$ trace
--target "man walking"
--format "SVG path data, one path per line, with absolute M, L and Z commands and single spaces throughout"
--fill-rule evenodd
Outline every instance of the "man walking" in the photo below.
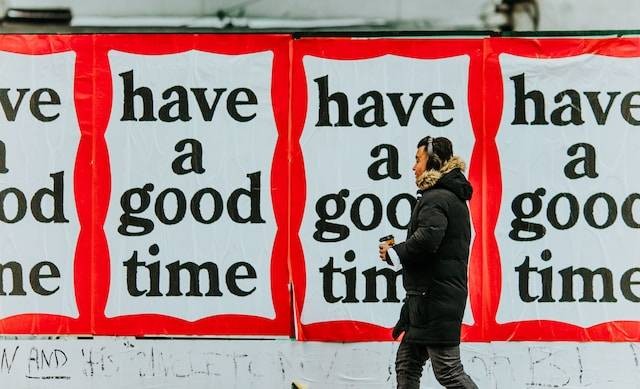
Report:
M 407 296 L 393 333 L 394 339 L 404 332 L 396 357 L 396 375 L 399 389 L 418 389 L 424 364 L 430 357 L 434 373 L 439 383 L 448 389 L 457 388 L 478 388 L 465 372 L 460 359 L 460 331 L 467 298 L 467 268 L 471 235 L 469 211 L 466 203 L 472 196 L 472 187 L 463 174 L 465 164 L 459 157 L 454 156 L 451 141 L 443 137 L 434 138 L 427 136 L 418 142 L 415 163 L 413 167 L 418 188 L 418 200 L 412 212 L 406 241 L 392 246 L 383 242 L 379 247 L 380 258 L 391 263 L 394 267 L 403 266 L 403 283 Z

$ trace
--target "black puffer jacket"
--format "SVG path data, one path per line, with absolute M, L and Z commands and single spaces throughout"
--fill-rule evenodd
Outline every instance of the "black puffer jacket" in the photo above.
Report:
M 422 195 L 412 212 L 406 241 L 398 244 L 394 248 L 400 259 L 403 269 L 403 283 L 407 293 L 407 298 L 402 308 L 400 318 L 393 331 L 394 339 L 405 330 L 405 341 L 430 345 L 451 346 L 460 344 L 460 331 L 467 298 L 467 268 L 471 235 L 469 211 L 466 202 L 472 196 L 472 187 L 463 174 L 464 164 L 458 157 L 453 157 L 438 171 L 427 171 L 416 180 Z

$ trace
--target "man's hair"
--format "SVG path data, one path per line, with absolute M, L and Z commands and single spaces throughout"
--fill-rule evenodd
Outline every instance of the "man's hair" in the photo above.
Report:
M 428 155 L 427 170 L 439 170 L 444 162 L 448 161 L 453 155 L 452 143 L 448 138 L 442 137 L 432 138 L 431 136 L 427 136 L 418 141 L 417 148 L 424 146 L 425 151 Z M 431 141 L 431 153 L 429 153 L 429 144 Z

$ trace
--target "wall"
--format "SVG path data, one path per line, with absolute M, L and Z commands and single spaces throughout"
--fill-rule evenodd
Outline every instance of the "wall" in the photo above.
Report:
M 0 4 L 11 8 L 70 7 L 74 16 L 81 20 L 92 20 L 86 18 L 99 17 L 102 23 L 117 25 L 123 23 L 116 18 L 147 17 L 159 17 L 154 23 L 158 25 L 167 24 L 172 25 L 176 17 L 214 16 L 220 11 L 232 16 L 246 16 L 256 18 L 276 18 L 293 23 L 323 19 L 357 18 L 361 24 L 365 20 L 400 24 L 401 28 L 430 30 L 473 29 L 494 29 L 505 20 L 495 13 L 495 6 L 500 0 L 450 0 L 443 6 L 441 1 L 433 0 L 354 1 L 346 2 L 338 0 L 304 2 L 293 0 L 230 1 L 220 0 L 211 1 L 199 0 L 140 0 L 136 1 L 114 0 L 109 2 L 73 0 L 3 0 Z M 598 0 L 538 0 L 540 17 L 539 31 L 576 30 L 639 29 L 636 15 L 640 12 L 640 3 L 632 0 L 618 0 L 614 2 L 605 2 Z M 528 22 L 515 26 L 519 30 L 529 30 L 532 25 Z M 191 23 L 194 21 L 181 19 L 180 23 Z M 141 24 L 145 20 L 135 19 Z M 110 23 L 108 17 L 114 17 Z
M 127 338 L 96 338 L 90 339 L 18 340 L 0 340 L 0 380 L 4 387 L 27 389 L 53 388 L 62 389 L 90 388 L 95 389 L 122 389 L 136 387 L 141 389 L 270 388 L 289 388 L 293 381 L 310 389 L 388 389 L 395 385 L 394 362 L 397 343 L 371 343 L 343 344 L 308 342 L 303 343 L 286 340 L 139 340 Z M 462 346 L 462 358 L 466 369 L 480 388 L 509 389 L 559 388 L 584 389 L 637 389 L 640 381 L 640 343 L 603 344 L 599 343 L 525 343 L 467 343 Z M 434 380 L 428 363 L 421 388 L 442 388 Z
M 308 343 L 285 340 L 138 340 L 122 338 L 31 340 L 23 338 L 19 340 L 5 340 L 0 359 L 0 372 L 6 373 L 6 381 L 17 387 L 51 387 L 50 380 L 57 380 L 56 387 L 123 387 L 137 381 L 141 387 L 211 387 L 218 384 L 225 387 L 262 386 L 277 388 L 287 386 L 291 380 L 298 379 L 315 387 L 388 387 L 393 385 L 393 371 L 394 343 Z M 468 343 L 463 346 L 465 364 L 482 387 L 509 388 L 562 387 L 633 388 L 638 380 L 638 345 L 634 343 Z M 632 71 L 634 66 L 625 66 L 626 60 L 609 58 L 621 71 Z M 585 304 L 565 316 L 568 322 L 586 312 Z M 536 72 L 538 64 L 526 64 L 529 74 L 551 74 L 553 69 Z M 509 74 L 517 74 L 525 65 L 512 62 Z M 613 258 L 624 265 L 637 263 L 620 255 Z M 577 64 L 556 62 L 583 75 Z M 610 127 L 610 133 L 621 130 L 625 124 L 621 120 Z M 549 127 L 555 133 L 545 138 L 552 145 L 559 130 Z M 554 333 L 551 329 L 552 339 L 563 339 L 567 332 Z M 562 81 L 582 82 L 581 77 L 573 76 Z M 565 147 L 548 155 L 557 157 L 565 152 Z M 610 76 L 605 87 L 619 86 L 624 80 L 612 85 Z M 558 80 L 552 85 L 542 85 L 549 90 L 559 86 Z M 10 162 L 9 167 L 15 171 L 20 164 Z M 587 318 L 602 320 L 602 316 L 591 314 Z M 634 315 L 632 308 L 623 310 L 623 314 Z M 588 190 L 592 191 L 594 181 L 587 181 Z M 634 41 L 624 41 L 622 47 L 633 45 Z M 431 378 L 422 387 L 433 387 Z M 519 336 L 535 336 L 532 330 Z M 638 251 L 621 249 L 625 255 Z M 603 48 L 596 45 L 588 50 L 597 51 Z M 623 323 L 610 327 L 620 331 Z M 123 327 L 115 325 L 111 328 L 121 332 Z M 561 171 L 562 163 L 558 163 L 554 170 Z M 602 147 L 606 149 L 611 143 L 604 141 Z M 483 295 L 475 301 L 483 301 L 488 295 Z M 529 314 L 538 312 L 534 310 L 521 310 Z M 605 336 L 601 329 L 594 336 Z M 593 76 L 586 81 L 598 82 Z M 520 155 L 509 155 L 514 161 Z M 636 156 L 625 149 L 629 157 Z M 575 143 L 571 137 L 566 142 Z M 201 326 L 207 331 L 212 327 Z M 503 330 L 497 336 L 504 336 Z M 554 61 L 546 61 L 552 66 Z

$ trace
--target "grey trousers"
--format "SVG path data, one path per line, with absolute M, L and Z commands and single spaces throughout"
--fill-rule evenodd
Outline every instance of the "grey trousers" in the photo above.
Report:
M 423 367 L 427 359 L 431 359 L 434 374 L 439 383 L 447 389 L 479 389 L 473 381 L 464 371 L 460 358 L 460 351 L 459 346 L 449 347 L 435 347 L 406 342 L 402 341 L 399 347 L 396 358 L 396 373 L 398 389 L 419 389 Z

